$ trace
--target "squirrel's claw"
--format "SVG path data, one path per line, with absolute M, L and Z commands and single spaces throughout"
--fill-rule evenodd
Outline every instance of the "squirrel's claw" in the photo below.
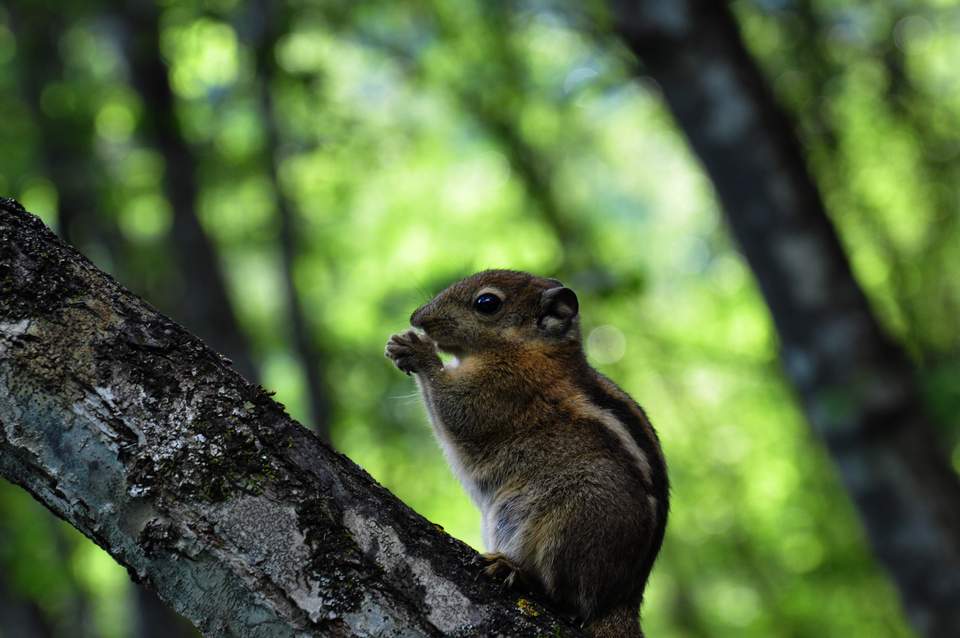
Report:
M 483 570 L 485 574 L 496 580 L 502 582 L 506 588 L 511 589 L 515 588 L 522 579 L 520 568 L 504 555 L 499 553 L 487 553 L 482 555 L 483 559 L 488 562 L 487 566 Z
M 412 329 L 404 333 L 395 334 L 388 340 L 384 353 L 387 358 L 391 359 L 398 368 L 408 375 L 422 371 L 435 362 L 439 363 L 435 345 L 428 337 L 420 335 Z

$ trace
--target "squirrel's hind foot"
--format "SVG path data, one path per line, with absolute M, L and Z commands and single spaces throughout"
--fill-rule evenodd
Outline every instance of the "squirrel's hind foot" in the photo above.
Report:
M 488 563 L 483 572 L 490 577 L 502 583 L 509 589 L 514 589 L 527 584 L 527 579 L 520 568 L 502 553 L 482 553 L 482 558 Z

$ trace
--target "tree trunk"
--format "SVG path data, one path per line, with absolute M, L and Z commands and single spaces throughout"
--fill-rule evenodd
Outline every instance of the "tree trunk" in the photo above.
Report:
M 156 148 L 164 159 L 164 190 L 174 213 L 170 240 L 184 295 L 177 306 L 185 324 L 218 350 L 232 359 L 239 371 L 252 381 L 258 380 L 258 374 L 245 335 L 237 321 L 215 246 L 201 224 L 196 209 L 199 192 L 198 177 L 200 168 L 178 122 L 175 98 L 160 50 L 160 8 L 151 0 L 132 0 L 126 4 L 127 48 L 131 83 L 140 95 L 144 105 L 140 132 L 146 142 Z
M 152 591 L 141 585 L 132 589 L 131 594 L 135 599 L 131 601 L 136 610 L 135 631 L 130 633 L 136 638 L 186 638 L 198 635 L 195 629 L 183 618 L 175 613 Z
M 281 37 L 289 30 L 286 5 L 268 0 L 259 0 L 248 5 L 252 17 L 248 22 L 256 32 L 249 37 L 255 55 L 257 76 L 254 82 L 265 138 L 264 161 L 274 192 L 280 228 L 279 243 L 281 256 L 287 319 L 292 343 L 304 372 L 305 390 L 309 412 L 309 425 L 320 438 L 329 443 L 332 412 L 329 388 L 323 366 L 326 355 L 319 345 L 296 283 L 296 268 L 301 254 L 299 229 L 295 204 L 286 193 L 280 178 L 281 146 L 280 121 L 273 95 L 275 79 L 282 74 L 276 62 L 276 47 Z
M 509 592 L 482 575 L 477 554 L 404 506 L 347 458 L 336 453 L 285 414 L 263 389 L 251 385 L 201 342 L 131 294 L 66 245 L 12 200 L 0 200 L 0 472 L 94 540 L 207 635 L 280 636 L 579 636 L 579 632 L 537 604 Z
M 960 621 L 960 482 L 941 450 L 918 393 L 911 363 L 882 331 L 854 277 L 819 194 L 808 173 L 792 127 L 745 48 L 727 3 L 695 0 L 621 0 L 613 3 L 613 23 L 660 87 L 669 106 L 712 179 L 731 228 L 757 278 L 779 332 L 785 369 L 817 434 L 823 438 L 858 509 L 877 554 L 894 578 L 911 622 L 919 633 L 932 638 L 955 634 Z
M 16 592 L 12 591 L 4 579 L 0 579 L 0 636 L 8 636 L 12 638 L 51 638 L 54 634 L 49 622 L 35 602 L 20 596 Z
M 51 42 L 59 44 L 67 25 L 63 7 L 19 1 L 8 3 L 7 9 L 10 22 L 16 32 L 17 44 L 16 72 L 19 91 L 30 110 L 37 133 L 38 158 L 47 177 L 57 186 L 57 221 L 59 234 L 63 237 L 72 236 L 71 243 L 87 251 L 93 247 L 98 221 L 95 216 L 82 217 L 84 213 L 96 211 L 96 192 L 103 182 L 103 174 L 94 158 L 94 119 L 86 109 L 79 107 L 52 114 L 41 105 L 44 89 L 66 78 L 58 46 L 51 46 Z

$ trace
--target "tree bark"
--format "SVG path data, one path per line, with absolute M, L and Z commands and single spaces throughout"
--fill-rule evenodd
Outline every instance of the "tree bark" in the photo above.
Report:
M 822 437 L 861 516 L 876 553 L 895 579 L 910 622 L 922 636 L 952 636 L 960 624 L 960 482 L 939 445 L 916 386 L 911 363 L 882 331 L 851 272 L 847 259 L 806 166 L 792 127 L 745 48 L 727 3 L 695 0 L 616 0 L 611 7 L 614 26 L 660 86 L 669 106 L 711 178 L 731 228 L 759 283 L 779 333 L 784 367 L 818 436 Z
M 218 355 L 123 288 L 66 245 L 12 200 L 0 200 L 0 472 L 94 540 L 208 636 L 580 636 L 579 632 L 541 606 L 509 592 L 482 575 L 477 554 L 407 508 L 350 461 L 287 416 L 263 389 L 249 384 Z

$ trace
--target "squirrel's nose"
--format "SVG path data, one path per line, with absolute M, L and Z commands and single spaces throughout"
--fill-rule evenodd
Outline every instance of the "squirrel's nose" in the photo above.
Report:
M 431 300 L 421 306 L 411 314 L 410 322 L 413 327 L 428 330 L 428 326 L 437 318 L 437 309 L 435 300 Z
M 418 328 L 423 328 L 422 323 L 425 312 L 426 306 L 422 306 L 416 310 L 411 314 L 410 321 L 411 325 Z

